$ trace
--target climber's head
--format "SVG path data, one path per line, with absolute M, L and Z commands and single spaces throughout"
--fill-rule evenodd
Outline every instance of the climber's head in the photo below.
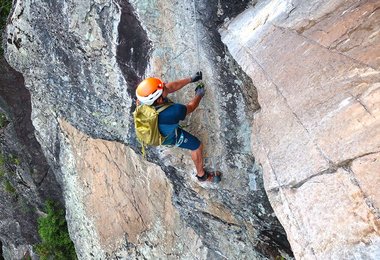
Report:
M 164 88 L 164 84 L 160 79 L 150 77 L 152 78 L 147 78 L 141 82 L 138 86 L 136 90 L 136 95 L 138 99 L 142 104 L 151 105 L 159 98 L 160 98 L 163 92 Z

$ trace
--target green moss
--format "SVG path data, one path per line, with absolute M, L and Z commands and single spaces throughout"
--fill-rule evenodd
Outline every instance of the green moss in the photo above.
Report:
M 7 18 L 9 14 L 12 7 L 12 0 L 0 0 L 0 43 L 1 41 L 0 48 L 0 55 L 3 55 L 2 40 L 2 33 L 4 28 L 6 24 Z
M 16 193 L 16 189 L 13 186 L 9 180 L 5 180 L 3 183 L 4 188 L 7 193 L 14 194 Z
M 5 177 L 6 173 L 6 170 L 5 165 L 6 159 L 4 155 L 0 152 L 0 180 L 1 180 Z
M 65 259 L 77 259 L 73 242 L 70 239 L 65 218 L 65 214 L 64 210 L 55 203 L 51 201 L 46 202 L 45 209 L 47 216 L 38 218 L 38 231 L 41 238 L 42 242 L 35 247 L 37 253 L 40 255 L 41 259 L 58 259 L 56 260 Z
M 18 165 L 22 164 L 21 163 L 20 157 L 19 159 L 16 155 L 11 155 L 10 158 L 10 162 L 13 164 Z
M 0 166 L 4 166 L 6 162 L 6 158 L 4 154 L 0 152 Z
M 4 113 L 0 113 L 0 128 L 2 128 L 6 126 L 9 122 L 7 119 L 6 115 Z
M 11 175 L 15 175 L 16 173 L 14 169 L 11 168 L 13 167 L 9 167 L 9 164 L 18 165 L 19 165 L 21 164 L 21 160 L 15 155 L 13 155 L 7 156 L 0 152 L 0 179 L 2 179 L 7 173 Z

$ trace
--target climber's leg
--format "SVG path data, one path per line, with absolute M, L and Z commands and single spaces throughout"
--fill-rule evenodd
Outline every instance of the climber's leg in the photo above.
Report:
M 205 174 L 203 166 L 203 156 L 202 154 L 203 150 L 203 146 L 201 143 L 198 148 L 196 150 L 192 150 L 191 153 L 191 157 L 194 163 L 196 168 L 197 174 L 198 177 L 202 177 Z

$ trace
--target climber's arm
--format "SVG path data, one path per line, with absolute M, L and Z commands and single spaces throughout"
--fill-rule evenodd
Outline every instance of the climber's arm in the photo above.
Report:
M 186 85 L 192 82 L 191 79 L 192 78 L 186 78 L 184 79 L 179 80 L 171 82 L 170 82 L 166 84 L 165 85 L 168 93 L 172 93 L 176 91 L 181 89 L 182 88 Z
M 205 94 L 205 88 L 203 84 L 201 83 L 202 84 L 198 84 L 197 88 L 195 90 L 195 96 L 186 106 L 187 110 L 187 114 L 189 114 L 191 113 L 198 107 L 201 100 Z
M 198 107 L 201 100 L 203 96 L 197 95 L 186 105 L 187 111 L 187 115 L 191 113 Z
M 167 94 L 172 93 L 178 90 L 179 90 L 188 84 L 192 82 L 194 82 L 198 81 L 202 79 L 202 72 L 200 71 L 196 73 L 191 77 L 175 81 L 167 83 L 165 86 L 167 91 Z

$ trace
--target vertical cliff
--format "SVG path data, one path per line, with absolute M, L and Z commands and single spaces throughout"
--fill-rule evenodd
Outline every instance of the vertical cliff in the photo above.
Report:
M 248 9 L 220 30 L 223 39 L 234 57 L 251 78 L 257 88 L 261 110 L 253 119 L 252 144 L 258 160 L 263 166 L 265 188 L 276 214 L 284 226 L 296 257 L 307 259 L 377 259 L 380 255 L 380 220 L 379 207 L 380 195 L 378 191 L 380 162 L 380 111 L 378 106 L 380 99 L 380 45 L 379 24 L 380 18 L 379 1 L 315 1 L 309 4 L 298 1 L 271 1 Z
M 25 121 L 15 124 L 15 132 L 21 142 L 41 158 L 39 174 L 27 173 L 35 190 L 43 194 L 30 198 L 31 204 L 51 195 L 64 200 L 70 235 L 80 259 L 272 259 L 281 257 L 301 259 L 330 258 L 338 255 L 376 258 L 379 251 L 379 228 L 378 194 L 376 189 L 379 145 L 378 110 L 375 105 L 378 100 L 379 79 L 378 58 L 378 3 L 372 2 L 336 1 L 332 3 L 289 1 L 237 1 L 231 0 L 155 1 L 120 0 L 116 1 L 46 1 L 16 0 L 5 33 L 5 58 L 16 71 L 6 73 L 17 77 L 17 89 L 2 84 L 2 100 L 10 90 L 21 95 L 12 95 L 0 105 L 9 117 L 21 108 Z M 189 76 L 197 70 L 203 71 L 207 92 L 199 108 L 184 123 L 188 131 L 199 137 L 205 146 L 205 165 L 224 172 L 224 179 L 219 185 L 201 184 L 195 178 L 195 170 L 188 152 L 177 148 L 160 147 L 149 149 L 147 159 L 143 159 L 133 131 L 134 90 L 138 82 L 147 76 L 161 77 L 166 82 Z M 7 229 L 1 229 L 0 238 L 5 249 L 12 252 L 15 239 L 22 238 L 25 252 L 39 239 L 32 231 L 30 240 L 19 231 L 12 239 L 6 236 Z M 194 94 L 194 86 L 190 85 L 171 97 L 176 102 L 186 103 Z M 13 209 L 12 198 L 1 195 L 7 202 L 5 208 Z M 35 224 L 36 212 L 23 222 Z M 17 134 L 17 127 L 28 132 Z M 45 194 L 44 183 L 51 183 Z
M 3 255 L 8 259 L 20 259 L 31 250 L 32 245 L 38 243 L 37 223 L 38 213 L 46 199 L 52 199 L 58 201 L 62 200 L 61 191 L 53 172 L 46 162 L 42 149 L 35 137 L 31 119 L 31 101 L 30 94 L 25 87 L 23 76 L 8 65 L 4 58 L 0 58 L 0 91 L 1 95 L 0 100 L 1 113 L 3 117 L 0 132 L 0 196 L 1 200 L 0 209 L 0 238 L 4 249 Z
M 25 77 L 25 85 L 32 95 L 32 119 L 37 138 L 58 181 L 62 186 L 70 232 L 80 258 L 105 257 L 111 258 L 132 256 L 153 258 L 160 257 L 216 258 L 225 257 L 253 257 L 258 258 L 291 254 L 283 229 L 274 215 L 265 193 L 260 168 L 256 165 L 247 136 L 251 132 L 249 123 L 258 107 L 255 90 L 251 81 L 233 60 L 221 41 L 217 28 L 225 20 L 243 10 L 249 2 L 239 4 L 215 2 L 211 3 L 145 2 L 137 1 L 73 3 L 53 1 L 36 3 L 17 1 L 7 29 L 6 58 Z M 188 153 L 179 149 L 159 148 L 148 151 L 149 164 L 140 156 L 131 127 L 134 85 L 146 75 L 160 76 L 166 81 L 188 76 L 198 69 L 202 69 L 208 89 L 207 96 L 198 111 L 187 122 L 189 131 L 199 136 L 206 146 L 205 156 L 207 167 L 217 167 L 225 173 L 225 181 L 218 187 L 201 186 L 194 178 L 194 168 Z M 190 86 L 172 99 L 185 103 L 193 94 L 194 88 Z

